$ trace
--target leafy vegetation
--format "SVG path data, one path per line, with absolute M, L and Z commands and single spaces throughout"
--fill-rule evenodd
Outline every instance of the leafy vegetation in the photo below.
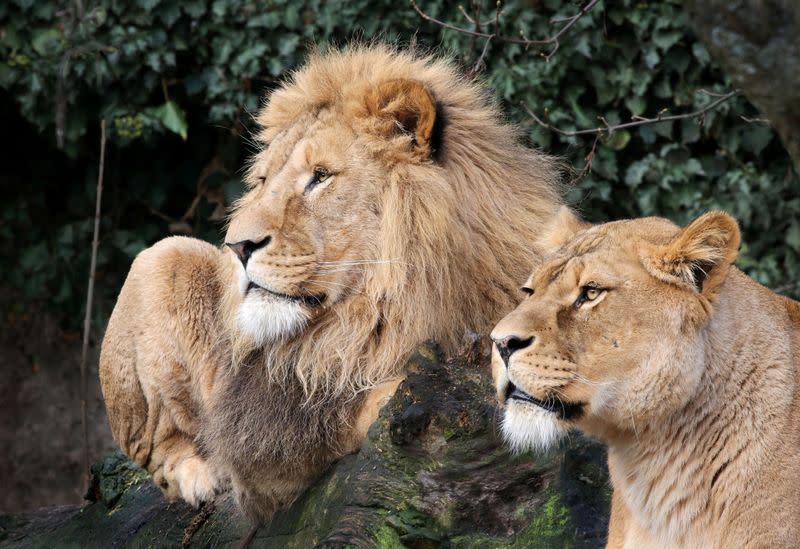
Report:
M 226 206 L 241 192 L 240 169 L 251 150 L 251 116 L 263 95 L 304 58 L 309 47 L 357 38 L 411 41 L 448 52 L 470 71 L 483 51 L 485 40 L 444 29 L 419 17 L 408 5 L 387 0 L 325 1 L 248 0 L 105 0 L 57 3 L 14 0 L 0 4 L 0 110 L 10 142 L 1 175 L 9 189 L 0 216 L 4 263 L 0 283 L 13 291 L 17 309 L 34 300 L 61 312 L 77 326 L 88 268 L 99 143 L 99 119 L 108 119 L 110 135 L 98 271 L 102 299 L 97 320 L 105 317 L 132 258 L 144 247 L 171 233 L 191 234 L 217 243 Z M 570 198 L 591 221 L 658 213 L 682 223 L 706 209 L 723 208 L 741 220 L 746 244 L 740 265 L 759 280 L 796 296 L 800 263 L 800 198 L 795 190 L 798 182 L 783 148 L 767 124 L 749 121 L 760 116 L 743 97 L 736 97 L 699 120 L 684 120 L 617 131 L 597 142 L 590 173 L 570 186 Z M 594 139 L 560 136 L 532 122 L 523 105 L 563 130 L 596 127 L 601 117 L 612 125 L 638 115 L 684 112 L 705 106 L 712 98 L 698 91 L 727 92 L 730 86 L 690 30 L 678 0 L 655 2 L 623 1 L 601 2 L 563 37 L 558 51 L 548 61 L 534 49 L 495 41 L 487 46 L 482 77 L 492 86 L 510 117 L 522 126 L 532 143 L 561 156 L 580 171 Z M 565 0 L 515 0 L 503 3 L 498 30 L 505 36 L 546 37 L 555 29 L 551 17 L 575 14 L 581 5 Z M 431 15 L 462 27 L 473 27 L 453 1 L 419 4 Z M 492 33 L 495 2 L 478 0 L 466 8 L 473 19 L 477 10 Z

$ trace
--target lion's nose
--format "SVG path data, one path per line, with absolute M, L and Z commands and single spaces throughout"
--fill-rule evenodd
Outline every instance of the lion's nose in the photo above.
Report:
M 523 349 L 531 345 L 536 338 L 532 336 L 524 338 L 513 335 L 500 337 L 493 340 L 504 363 L 508 367 L 508 361 L 511 355 L 518 350 Z
M 271 240 L 271 236 L 268 236 L 257 241 L 245 240 L 233 243 L 226 243 L 227 246 L 230 247 L 242 263 L 245 268 L 249 259 L 253 252 L 268 245 Z

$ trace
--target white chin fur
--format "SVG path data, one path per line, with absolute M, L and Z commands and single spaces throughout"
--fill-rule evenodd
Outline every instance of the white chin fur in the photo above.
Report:
M 502 424 L 502 432 L 505 440 L 515 454 L 530 450 L 545 451 L 556 445 L 566 432 L 566 429 L 559 424 L 553 413 L 549 412 L 531 404 L 511 401 L 507 403 Z
M 270 299 L 260 296 L 249 295 L 245 297 L 238 310 L 237 319 L 239 328 L 243 334 L 252 338 L 255 346 L 260 347 L 269 342 L 292 336 L 305 327 L 308 317 L 306 313 L 300 305 L 280 298 Z

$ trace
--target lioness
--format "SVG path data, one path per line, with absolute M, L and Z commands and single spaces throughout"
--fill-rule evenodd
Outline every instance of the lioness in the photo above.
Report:
M 238 502 L 254 520 L 267 520 L 275 509 L 290 504 L 331 462 L 358 448 L 381 403 L 398 385 L 406 359 L 421 342 L 433 338 L 452 350 L 468 330 L 484 334 L 514 304 L 515 288 L 539 253 L 531 244 L 560 208 L 555 161 L 520 144 L 516 130 L 505 124 L 484 88 L 460 75 L 447 61 L 379 44 L 317 53 L 268 99 L 257 117 L 263 149 L 255 155 L 245 178 L 249 189 L 234 207 L 222 249 L 194 239 L 175 237 L 161 241 L 137 256 L 111 317 L 102 348 L 100 374 L 112 432 L 125 452 L 148 470 L 167 495 L 197 504 L 231 483 Z
M 608 443 L 613 495 L 608 547 L 643 548 L 800 547 L 800 304 L 767 290 L 732 266 L 741 240 L 736 220 L 721 212 L 706 213 L 682 229 L 662 218 L 645 218 L 590 226 L 565 211 L 547 238 L 553 250 L 522 288 L 528 297 L 496 326 L 491 335 L 496 344 L 493 368 L 498 398 L 505 406 L 503 426 L 504 437 L 517 449 L 548 447 L 572 427 Z

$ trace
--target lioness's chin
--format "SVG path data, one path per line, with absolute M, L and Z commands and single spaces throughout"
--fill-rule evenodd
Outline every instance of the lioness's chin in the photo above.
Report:
M 502 424 L 502 431 L 504 439 L 514 452 L 523 452 L 528 450 L 545 451 L 557 444 L 567 431 L 552 412 L 543 409 L 533 404 L 512 400 L 507 403 Z
M 237 317 L 238 326 L 242 334 L 251 338 L 255 347 L 260 347 L 270 342 L 293 336 L 304 328 L 308 320 L 308 315 L 301 304 L 278 298 L 272 298 L 265 295 L 246 295 L 239 307 Z

